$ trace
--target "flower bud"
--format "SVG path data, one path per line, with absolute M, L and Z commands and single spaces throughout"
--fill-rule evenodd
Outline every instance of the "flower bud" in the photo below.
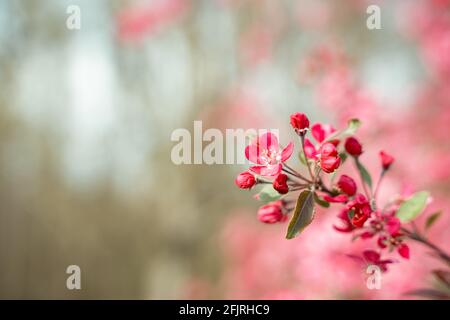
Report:
M 279 174 L 273 182 L 273 188 L 281 194 L 285 194 L 288 193 L 289 189 L 288 185 L 287 184 L 288 176 L 285 174 L 281 174 L 283 173 Z
M 406 258 L 404 259 L 409 259 L 410 253 L 409 247 L 405 244 L 401 244 L 398 248 L 397 250 L 401 257 Z
M 338 154 L 336 147 L 331 143 L 326 142 L 328 143 L 323 144 L 320 150 L 320 165 L 323 171 L 327 173 L 331 173 L 333 172 L 339 167 L 341 160 Z
M 362 148 L 362 146 L 357 139 L 353 137 L 348 137 L 345 143 L 345 148 L 348 154 L 353 155 L 351 156 L 357 157 L 361 155 L 363 151 Z
M 294 129 L 296 133 L 300 135 L 304 135 L 309 128 L 310 122 L 309 124 L 309 120 L 307 117 L 304 113 L 297 113 L 299 112 L 292 114 L 290 117 L 290 123 L 291 125 Z
M 383 151 L 380 151 L 379 156 L 380 154 L 381 162 L 382 166 L 384 170 L 388 170 L 390 166 L 391 166 L 395 159 L 390 155 Z
M 281 206 L 281 201 L 276 201 L 265 205 L 259 208 L 257 215 L 259 220 L 264 223 L 270 223 L 270 224 L 286 220 L 286 216 L 283 214 Z
M 249 172 L 245 171 L 247 172 L 243 172 L 238 175 L 235 180 L 235 183 L 239 188 L 244 189 L 249 189 L 253 187 L 256 183 L 256 179 L 255 179 L 254 175 Z
M 341 191 L 349 196 L 351 196 L 355 195 L 357 188 L 355 181 L 350 177 L 346 175 L 342 175 L 338 181 L 337 184 L 339 188 Z

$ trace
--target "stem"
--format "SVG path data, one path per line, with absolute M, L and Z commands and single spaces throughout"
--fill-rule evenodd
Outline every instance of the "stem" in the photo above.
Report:
M 335 194 L 330 190 L 326 187 L 322 179 L 320 178 L 318 182 L 318 184 L 321 190 L 322 191 L 330 195 L 330 196 L 334 196 Z
M 307 189 L 306 188 L 305 186 L 297 186 L 295 187 L 290 189 L 289 191 L 295 191 Z
M 314 175 L 313 175 L 311 167 L 307 157 L 306 156 L 305 148 L 304 143 L 304 139 L 305 139 L 304 135 L 301 135 L 300 138 L 302 147 L 302 151 L 305 157 L 306 161 L 306 162 L 311 179 L 312 180 L 314 181 Z
M 359 165 L 358 167 L 359 161 L 360 160 L 356 157 L 354 157 L 355 163 L 357 167 L 361 181 L 361 183 L 363 187 L 364 192 L 367 198 L 369 199 L 371 198 L 369 192 L 368 192 L 366 184 L 362 175 L 361 170 L 359 170 Z
M 413 232 L 405 228 L 401 228 L 401 229 L 409 238 L 422 244 L 426 246 L 435 251 L 437 255 L 441 258 L 446 261 L 446 263 L 450 265 L 450 256 L 444 251 L 443 250 L 432 243 L 417 231 Z
M 375 188 L 373 199 L 374 197 L 375 201 L 377 201 L 377 197 L 379 189 L 380 186 L 386 171 L 386 170 L 383 169 L 380 175 L 379 179 Z
M 283 163 L 284 168 L 282 168 L 282 170 L 296 177 L 309 183 L 312 183 L 312 181 L 303 176 L 298 172 L 285 163 Z
M 294 183 L 289 185 L 289 186 L 293 188 L 300 187 L 304 188 L 308 187 L 308 184 L 305 184 L 299 183 L 295 181 L 290 180 Z

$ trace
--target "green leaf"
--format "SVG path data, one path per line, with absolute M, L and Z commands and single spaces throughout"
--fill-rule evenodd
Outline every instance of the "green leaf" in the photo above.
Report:
M 442 213 L 442 211 L 438 211 L 428 216 L 425 223 L 425 228 L 426 230 L 430 228 L 437 220 L 441 215 Z
M 340 154 L 339 152 L 339 156 L 341 159 L 341 166 L 342 166 L 348 157 L 347 153 L 345 152 L 341 152 Z
M 314 217 L 314 205 L 313 192 L 306 190 L 299 195 L 297 201 L 296 206 L 294 210 L 293 216 L 289 224 L 286 236 L 287 239 L 292 239 L 302 232 L 312 221 Z
M 403 222 L 408 222 L 413 220 L 425 209 L 428 197 L 429 197 L 429 193 L 425 191 L 421 191 L 416 193 L 409 199 L 402 203 L 397 211 L 396 216 Z
M 356 165 L 365 183 L 371 188 L 372 188 L 372 180 L 370 175 L 366 168 L 365 168 L 357 158 L 355 158 Z
M 267 203 L 278 200 L 279 199 L 283 196 L 277 192 L 274 188 L 273 190 L 273 186 L 268 184 L 263 187 L 259 193 L 259 200 L 266 204 Z
M 330 203 L 321 198 L 316 194 L 318 193 L 314 193 L 314 199 L 317 204 L 325 208 L 329 208 L 330 207 Z
M 359 127 L 361 126 L 361 121 L 358 119 L 354 118 L 348 121 L 348 123 L 347 128 L 341 131 L 337 131 L 329 136 L 327 137 L 325 141 L 330 141 L 339 137 L 354 135 Z
M 349 120 L 347 128 L 343 131 L 343 135 L 354 135 L 359 127 L 361 126 L 361 121 L 358 119 L 354 118 L 350 120 Z
M 436 279 L 446 286 L 448 288 L 450 288 L 450 272 L 445 270 L 433 270 L 432 272 Z

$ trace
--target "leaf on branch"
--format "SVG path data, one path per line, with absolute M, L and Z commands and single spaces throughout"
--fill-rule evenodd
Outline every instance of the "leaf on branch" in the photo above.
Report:
M 275 201 L 281 198 L 283 196 L 277 192 L 273 187 L 272 185 L 265 185 L 261 190 L 258 195 L 258 199 L 264 203 L 265 204 L 270 202 Z
M 286 236 L 287 239 L 292 239 L 302 232 L 312 221 L 314 217 L 314 199 L 313 197 L 314 193 L 308 190 L 304 190 L 299 196 L 297 200 L 296 206 L 293 213 L 293 216 L 289 224 Z
M 340 155 L 339 156 L 341 160 L 341 166 L 342 166 L 348 157 L 347 153 L 346 152 L 342 152 L 338 154 Z
M 314 199 L 317 204 L 325 208 L 329 208 L 330 207 L 330 203 L 326 201 L 322 198 L 321 199 L 317 193 L 314 193 Z
M 361 175 L 364 182 L 371 188 L 372 188 L 372 180 L 369 172 L 368 171 L 362 164 L 358 159 L 355 159 L 356 165 Z
M 354 119 L 350 119 L 348 122 L 347 128 L 341 131 L 338 131 L 334 133 L 327 137 L 328 138 L 324 141 L 330 141 L 339 137 L 354 135 L 359 127 L 361 126 L 361 122 L 359 119 L 353 118 Z
M 443 211 L 438 211 L 428 216 L 425 223 L 425 228 L 426 230 L 430 228 L 438 219 L 441 216 L 442 212 Z
M 445 270 L 433 270 L 433 275 L 442 283 L 447 287 L 450 288 L 450 272 Z
M 343 135 L 354 135 L 359 127 L 361 126 L 361 122 L 359 119 L 355 118 L 352 119 L 348 121 L 348 127 L 344 130 Z
M 406 292 L 405 295 L 418 296 L 419 296 L 431 299 L 449 299 L 450 295 L 444 292 L 434 289 L 416 289 L 418 290 L 414 290 Z
M 425 191 L 414 193 L 411 198 L 407 200 L 402 203 L 397 211 L 396 215 L 403 223 L 412 221 L 425 209 L 429 195 L 429 193 Z

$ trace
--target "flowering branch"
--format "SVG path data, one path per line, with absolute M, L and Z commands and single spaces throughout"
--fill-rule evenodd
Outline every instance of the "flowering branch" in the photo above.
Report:
M 417 192 L 407 199 L 389 202 L 380 208 L 377 204 L 377 197 L 384 177 L 389 170 L 395 159 L 384 151 L 379 152 L 381 169 L 375 189 L 372 188 L 372 177 L 359 158 L 363 153 L 363 147 L 354 135 L 360 125 L 359 119 L 352 119 L 344 130 L 337 131 L 331 125 L 318 123 L 311 126 L 306 114 L 296 113 L 290 116 L 290 124 L 300 139 L 301 145 L 300 161 L 309 173 L 308 179 L 285 162 L 291 158 L 294 146 L 291 142 L 281 150 L 277 136 L 269 132 L 257 137 L 246 147 L 245 154 L 248 160 L 255 164 L 236 178 L 236 184 L 243 189 L 250 189 L 260 183 L 265 185 L 255 197 L 265 204 L 258 210 L 258 219 L 265 223 L 273 223 L 284 222 L 290 217 L 286 238 L 291 239 L 301 234 L 314 218 L 316 205 L 328 208 L 333 203 L 342 205 L 338 217 L 340 225 L 334 225 L 335 230 L 346 233 L 352 233 L 354 238 L 368 239 L 376 238 L 377 250 L 365 250 L 360 259 L 366 263 L 378 266 L 383 271 L 387 271 L 387 266 L 395 261 L 381 257 L 382 252 L 396 250 L 402 258 L 409 259 L 410 253 L 409 247 L 404 241 L 408 239 L 418 242 L 433 250 L 435 255 L 450 265 L 450 256 L 431 242 L 417 230 L 413 221 L 425 210 L 429 197 L 428 191 Z M 355 180 L 347 175 L 341 175 L 336 183 L 333 182 L 337 171 L 344 164 L 346 157 L 352 157 L 361 182 L 363 193 L 359 193 Z M 324 184 L 323 175 L 333 174 L 329 188 Z M 439 215 L 433 214 L 427 221 L 427 227 L 436 220 Z M 316 143 L 315 145 L 306 135 L 310 132 Z M 412 231 L 404 226 L 410 223 L 414 226 Z M 345 138 L 344 148 L 340 148 L 341 142 Z

